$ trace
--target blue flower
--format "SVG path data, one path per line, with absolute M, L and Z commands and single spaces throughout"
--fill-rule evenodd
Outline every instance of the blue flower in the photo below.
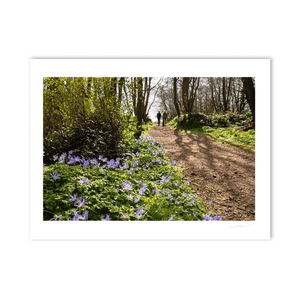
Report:
M 176 203 L 177 205 L 181 204 L 176 200 L 175 204 Z
M 171 193 L 171 189 L 170 188 L 167 192 L 167 193 Z
M 162 190 L 161 193 L 162 195 L 166 195 L 165 194 Z
M 157 189 L 153 189 L 152 192 L 153 194 L 158 193 L 158 190 Z
M 59 219 L 63 216 L 61 215 L 60 215 L 56 216 L 56 217 L 49 220 L 50 221 L 52 221 L 54 218 L 54 221 L 58 221 L 56 220 Z
M 144 214 L 146 209 L 146 205 L 143 209 L 143 207 L 139 207 L 141 208 L 137 210 L 136 215 L 136 216 L 138 219 L 142 217 L 142 214 Z
M 87 210 L 86 210 L 83 215 L 83 216 L 85 220 L 89 217 L 88 216 L 89 211 Z
M 173 159 L 172 161 L 172 165 L 175 166 L 176 166 L 176 160 Z
M 89 182 L 89 180 L 88 179 L 84 177 L 84 178 L 79 180 L 79 182 L 78 180 L 79 184 L 88 184 Z
M 126 172 L 129 174 L 132 175 L 132 172 L 130 170 Z
M 75 202 L 74 206 L 76 206 L 78 208 L 84 206 L 85 202 L 85 199 L 81 197 L 77 199 L 78 203 L 76 204 Z
M 186 197 L 185 198 L 189 196 L 188 193 L 186 193 L 182 195 L 184 196 L 182 197 Z
M 218 216 L 215 216 L 214 219 L 214 221 L 222 221 L 222 217 Z
M 129 218 L 129 214 L 127 212 L 126 214 L 122 214 L 121 218 L 122 217 L 124 219 L 125 219 Z
M 68 162 L 68 164 L 73 164 L 75 161 L 73 157 L 68 158 L 70 159 Z
M 61 155 L 58 162 L 60 163 L 64 163 L 66 155 L 65 153 L 62 155 Z
M 120 165 L 120 169 L 127 169 L 129 167 L 127 163 L 125 161 L 121 167 Z
M 145 187 L 147 186 L 144 186 L 139 190 L 139 194 L 142 195 L 144 194 L 147 188 Z
M 173 219 L 175 215 L 172 215 L 170 219 L 168 221 L 174 220 Z
M 167 199 L 170 200 L 172 200 L 173 199 L 172 195 L 168 195 Z
M 91 162 L 91 166 L 97 165 L 98 163 L 99 162 L 95 159 L 91 159 L 90 164 Z
M 132 195 L 128 195 L 125 197 L 129 200 L 132 200 Z
M 189 180 L 187 178 L 186 183 L 188 187 L 190 184 Z
M 114 159 L 111 159 L 111 160 L 107 162 L 107 169 L 114 168 L 116 168 L 117 164 L 116 166 Z
M 167 178 L 166 177 L 164 174 L 161 178 L 161 184 L 162 184 L 166 183 Z
M 213 202 L 213 200 L 211 200 L 210 199 L 209 204 L 212 204 Z
M 209 215 L 203 215 L 204 220 L 202 221 L 211 221 L 214 219 Z
M 58 159 L 58 155 L 54 155 L 56 156 L 53 156 L 53 161 L 56 161 Z
M 106 218 L 100 220 L 103 221 L 111 221 L 109 217 L 111 215 L 106 214 Z
M 87 160 L 85 160 L 83 164 L 83 166 L 84 168 L 88 166 L 89 165 L 89 161 Z
M 127 181 L 123 182 L 122 184 L 125 190 L 132 190 L 132 185 Z
M 81 160 L 78 156 L 74 158 L 74 162 L 80 162 Z
M 76 212 L 78 211 L 74 211 L 74 216 L 72 220 L 71 218 L 67 221 L 79 221 L 80 219 L 84 219 L 84 217 L 83 217 Z
M 227 215 L 225 210 L 223 210 L 225 217 Z
M 139 161 L 135 161 L 132 163 L 132 167 L 135 168 L 139 163 Z
M 174 184 L 175 186 L 179 186 L 178 185 L 175 181 Z
M 54 171 L 51 175 L 51 176 L 54 180 L 59 179 L 60 179 L 60 174 L 58 174 L 55 172 Z
M 141 196 L 138 196 L 136 197 L 134 202 L 136 203 L 139 202 Z
M 196 198 L 194 198 L 191 200 L 191 204 L 192 203 L 196 202 Z
M 196 216 L 196 215 L 193 211 L 192 213 L 195 218 Z
M 73 195 L 75 196 L 70 196 L 69 201 L 71 202 L 76 200 L 77 198 L 77 194 Z

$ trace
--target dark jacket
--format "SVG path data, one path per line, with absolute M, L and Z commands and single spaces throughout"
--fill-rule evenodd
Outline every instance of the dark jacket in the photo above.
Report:
M 165 111 L 163 114 L 163 119 L 167 119 L 167 113 Z
M 160 111 L 158 114 L 157 112 L 157 118 L 160 119 L 161 117 Z

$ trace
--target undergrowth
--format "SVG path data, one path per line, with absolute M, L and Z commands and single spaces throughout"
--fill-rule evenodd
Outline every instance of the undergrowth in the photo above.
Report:
M 187 134 L 195 134 L 201 136 L 210 136 L 215 139 L 216 142 L 225 143 L 223 142 L 233 145 L 237 146 L 244 149 L 249 150 L 255 152 L 255 130 L 252 129 L 244 132 L 239 132 L 235 130 L 239 127 L 236 125 L 227 125 L 230 127 L 218 127 L 198 125 L 192 125 L 180 126 L 178 123 L 178 116 L 168 123 L 173 129 L 177 128 Z
M 188 181 L 184 181 L 175 161 L 170 162 L 160 144 L 152 138 L 145 134 L 138 140 L 133 138 L 133 130 L 129 127 L 124 136 L 124 141 L 127 151 L 127 156 L 109 160 L 101 156 L 89 160 L 82 157 L 74 157 L 72 151 L 58 155 L 54 157 L 55 163 L 44 167 L 44 197 L 43 201 L 44 209 L 43 220 L 68 221 L 91 220 L 97 221 L 126 220 L 137 220 L 146 221 L 153 220 L 218 221 L 223 219 L 217 215 L 213 217 L 206 215 L 206 208 L 191 191 Z M 151 123 L 144 127 L 145 132 L 153 125 Z

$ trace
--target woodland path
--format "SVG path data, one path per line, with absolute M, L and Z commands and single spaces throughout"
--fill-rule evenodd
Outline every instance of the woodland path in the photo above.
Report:
M 198 199 L 208 206 L 208 213 L 215 213 L 222 216 L 223 220 L 251 221 L 255 221 L 255 153 L 237 147 L 223 143 L 216 143 L 211 137 L 192 135 L 188 135 L 178 130 L 173 130 L 168 124 L 164 127 L 156 125 L 150 129 L 149 135 L 153 137 L 166 149 L 166 153 L 169 158 L 176 160 L 176 166 L 183 168 L 183 174 L 185 179 L 189 179 L 191 187 L 194 193 L 198 195 Z M 212 204 L 208 205 L 209 200 L 213 200 Z M 224 214 L 225 209 L 226 217 Z

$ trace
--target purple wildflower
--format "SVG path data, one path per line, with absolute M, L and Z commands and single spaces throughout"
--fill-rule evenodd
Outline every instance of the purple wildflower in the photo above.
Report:
M 167 221 L 172 221 L 175 215 L 172 215 L 170 219 Z
M 75 203 L 74 206 L 76 206 L 78 208 L 84 206 L 85 202 L 85 199 L 81 197 L 77 199 L 78 203 Z
M 89 217 L 88 216 L 89 211 L 87 210 L 86 210 L 83 215 L 83 216 L 85 220 Z
M 76 200 L 77 198 L 77 194 L 76 194 L 72 196 L 70 196 L 69 201 L 71 202 Z
M 211 221 L 214 219 L 209 215 L 203 215 L 204 220 L 202 221 Z
M 111 215 L 106 214 L 106 218 L 100 220 L 103 221 L 111 221 L 109 217 Z
M 52 221 L 54 218 L 54 221 L 58 221 L 56 220 L 59 219 L 63 216 L 61 215 L 60 215 L 56 216 L 56 217 L 49 220 L 50 221 Z
M 127 181 L 123 182 L 122 184 L 125 190 L 132 190 L 132 185 Z
M 55 172 L 54 171 L 51 175 L 51 176 L 54 180 L 59 179 L 60 179 L 60 174 L 58 174 Z
M 88 184 L 89 182 L 88 178 L 83 177 L 85 178 L 79 180 L 79 182 L 78 180 L 79 184 Z

